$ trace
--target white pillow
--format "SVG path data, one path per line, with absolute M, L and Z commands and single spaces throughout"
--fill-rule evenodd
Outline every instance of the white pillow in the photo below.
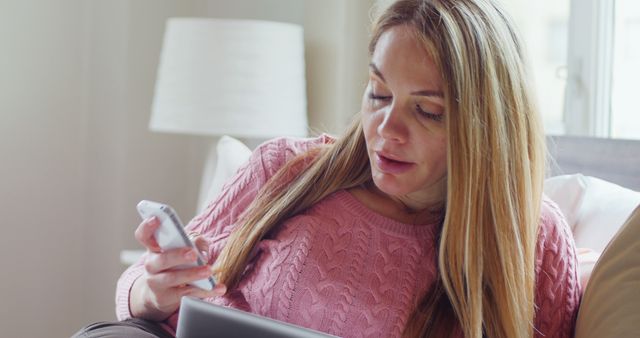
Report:
M 640 193 L 601 179 L 580 174 L 551 177 L 545 181 L 545 193 L 558 204 L 572 229 L 577 248 L 591 248 L 598 252 L 602 252 L 613 236 L 627 219 L 632 212 L 640 203 Z
M 234 176 L 240 167 L 249 160 L 252 152 L 247 146 L 240 141 L 229 136 L 222 136 L 218 142 L 216 148 L 217 154 L 214 175 L 203 180 L 198 203 L 198 212 L 202 211 L 221 191 L 224 184 L 227 180 Z M 211 168 L 210 164 L 204 168 Z
M 573 233 L 576 226 L 576 221 L 578 217 L 577 213 L 579 212 L 581 204 L 583 200 L 586 189 L 586 185 L 584 181 L 584 176 L 580 174 L 574 175 L 565 175 L 552 177 L 545 180 L 544 190 L 545 194 L 559 206 L 563 213 Z

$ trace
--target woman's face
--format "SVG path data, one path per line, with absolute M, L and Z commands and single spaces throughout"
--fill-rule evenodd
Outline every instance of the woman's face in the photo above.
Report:
M 377 189 L 391 196 L 416 207 L 426 204 L 443 201 L 446 185 L 446 133 L 443 91 L 443 85 L 440 74 L 433 61 L 414 34 L 413 28 L 401 25 L 389 29 L 380 36 L 374 51 L 369 69 L 369 82 L 362 100 L 361 115 L 373 179 Z

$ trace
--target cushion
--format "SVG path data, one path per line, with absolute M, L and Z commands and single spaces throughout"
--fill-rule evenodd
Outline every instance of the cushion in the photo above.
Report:
M 206 179 L 203 178 L 198 205 L 198 212 L 202 211 L 221 191 L 224 184 L 227 180 L 234 176 L 240 167 L 249 160 L 252 152 L 244 143 L 230 136 L 222 136 L 216 145 L 215 170 L 213 176 Z M 213 165 L 207 164 L 204 168 L 209 168 Z M 205 169 L 205 174 L 211 170 Z
M 640 208 L 639 206 L 624 224 L 606 248 L 595 266 L 581 303 L 576 324 L 576 338 L 605 337 L 638 337 L 640 317 Z
M 601 252 L 632 212 L 640 203 L 640 193 L 601 179 L 580 174 L 551 177 L 545 181 L 545 193 L 558 204 L 572 230 L 577 248 L 588 248 Z

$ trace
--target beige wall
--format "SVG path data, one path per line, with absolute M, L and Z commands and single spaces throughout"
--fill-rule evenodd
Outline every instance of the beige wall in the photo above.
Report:
M 346 125 L 359 110 L 362 94 L 366 84 L 368 59 L 369 13 L 372 0 L 328 0 L 320 1 L 306 0 L 305 5 L 305 32 L 307 57 L 308 105 L 309 121 L 315 132 L 323 132 L 340 133 Z
M 82 298 L 76 295 L 82 288 L 81 273 L 83 246 L 82 202 L 84 190 L 85 163 L 83 157 L 86 152 L 84 126 L 86 120 L 82 110 L 83 98 L 82 46 L 75 41 L 82 40 L 82 11 L 81 0 L 67 0 L 54 3 L 50 2 L 35 4 L 24 1 L 2 2 L 0 6 L 0 150 L 0 209 L 1 213 L 0 258 L 0 298 L 3 304 L 0 316 L 0 326 L 4 337 L 24 337 L 47 336 L 49 332 L 61 333 L 69 324 L 68 316 L 81 318 Z M 27 334 L 21 334 L 19 325 L 25 325 Z M 46 328 L 34 327 L 39 320 Z M 68 313 L 57 311 L 60 304 Z
M 0 258 L 3 273 L 0 296 L 5 305 L 0 316 L 0 326 L 5 337 L 64 337 L 88 321 L 113 318 L 113 291 L 116 279 L 123 269 L 118 260 L 119 251 L 127 245 L 137 221 L 133 205 L 143 196 L 170 201 L 182 210 L 192 210 L 196 183 L 191 178 L 199 160 L 191 151 L 194 140 L 187 137 L 151 134 L 147 130 L 150 93 L 164 20 L 167 16 L 192 12 L 193 5 L 185 2 L 65 0 L 54 2 L 2 1 L 0 12 L 0 31 L 3 56 L 0 60 L 0 159 L 0 206 L 3 215 Z M 156 170 L 157 159 L 166 152 L 173 154 L 175 162 L 161 163 L 162 169 Z
M 185 219 L 193 217 L 207 140 L 202 138 L 149 132 L 147 128 L 158 57 L 166 18 L 173 16 L 198 16 L 267 19 L 298 23 L 304 25 L 307 48 L 308 109 L 312 126 L 317 131 L 339 132 L 351 115 L 357 111 L 366 74 L 366 47 L 369 0 L 251 0 L 235 1 L 207 0 L 116 0 L 104 1 L 62 0 L 54 2 L 27 0 L 0 0 L 0 7 L 0 137 L 0 208 L 1 214 L 0 259 L 3 277 L 0 283 L 0 297 L 3 301 L 0 323 L 5 337 L 65 337 L 82 325 L 91 321 L 114 319 L 113 292 L 117 278 L 124 268 L 117 259 L 121 249 L 139 248 L 132 234 L 139 221 L 134 206 L 142 197 L 171 203 Z

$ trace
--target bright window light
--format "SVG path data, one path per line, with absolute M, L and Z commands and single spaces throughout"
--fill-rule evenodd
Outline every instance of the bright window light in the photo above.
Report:
M 640 0 L 616 0 L 615 7 L 614 42 L 613 70 L 611 96 L 612 94 L 611 111 L 611 136 L 615 138 L 640 139 L 640 110 L 638 106 L 638 79 L 640 79 Z
M 570 0 L 502 0 L 505 7 L 514 20 L 528 51 L 530 67 L 534 80 L 535 89 L 538 100 L 538 105 L 544 121 L 546 132 L 550 134 L 563 134 L 565 130 L 563 115 L 566 80 L 566 67 L 568 40 L 568 29 Z

